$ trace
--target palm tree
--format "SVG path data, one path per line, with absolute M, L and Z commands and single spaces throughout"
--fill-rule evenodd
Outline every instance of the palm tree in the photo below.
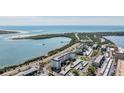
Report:
M 40 63 L 39 64 L 39 70 L 40 72 L 43 71 L 44 66 L 44 62 Z
M 96 68 L 94 66 L 90 66 L 88 69 L 87 75 L 94 76 L 96 75 Z
M 79 76 L 79 71 L 75 69 L 74 68 L 72 72 L 75 76 Z

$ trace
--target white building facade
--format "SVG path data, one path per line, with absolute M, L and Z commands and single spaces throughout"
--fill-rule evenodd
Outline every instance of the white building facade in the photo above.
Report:
M 62 63 L 66 63 L 67 60 L 74 60 L 76 57 L 75 53 L 71 52 L 67 52 L 63 54 L 52 59 L 51 60 L 51 64 L 52 68 L 57 69 L 61 69 L 61 65 Z

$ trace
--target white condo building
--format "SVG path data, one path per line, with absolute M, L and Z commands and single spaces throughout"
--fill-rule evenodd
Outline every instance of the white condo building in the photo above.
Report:
M 52 59 L 51 58 L 51 62 L 52 68 L 57 69 L 61 69 L 61 65 L 62 63 L 66 63 L 68 59 L 69 60 L 74 60 L 76 56 L 75 53 L 71 52 L 67 52 L 59 56 L 55 57 Z

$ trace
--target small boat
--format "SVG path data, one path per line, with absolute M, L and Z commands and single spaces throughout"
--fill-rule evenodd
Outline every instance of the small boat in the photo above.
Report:
M 62 40 L 61 43 L 64 43 Z
M 41 45 L 46 45 L 44 43 Z

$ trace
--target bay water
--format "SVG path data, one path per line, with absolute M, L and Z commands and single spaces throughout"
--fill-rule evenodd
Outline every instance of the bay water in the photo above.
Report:
M 124 31 L 124 26 L 83 26 L 78 25 L 74 26 L 0 26 L 0 30 L 3 30 L 18 31 L 22 33 L 14 34 L 4 35 L 0 35 L 0 68 L 6 67 L 7 66 L 14 65 L 22 63 L 27 60 L 33 58 L 43 55 L 47 54 L 50 51 L 63 46 L 69 43 L 71 39 L 70 38 L 60 37 L 47 39 L 37 40 L 13 40 L 9 37 L 20 35 L 24 35 L 41 34 L 51 34 L 73 32 L 111 32 Z M 118 45 L 124 47 L 124 37 L 120 37 L 120 36 L 118 37 L 107 37 L 114 42 Z

